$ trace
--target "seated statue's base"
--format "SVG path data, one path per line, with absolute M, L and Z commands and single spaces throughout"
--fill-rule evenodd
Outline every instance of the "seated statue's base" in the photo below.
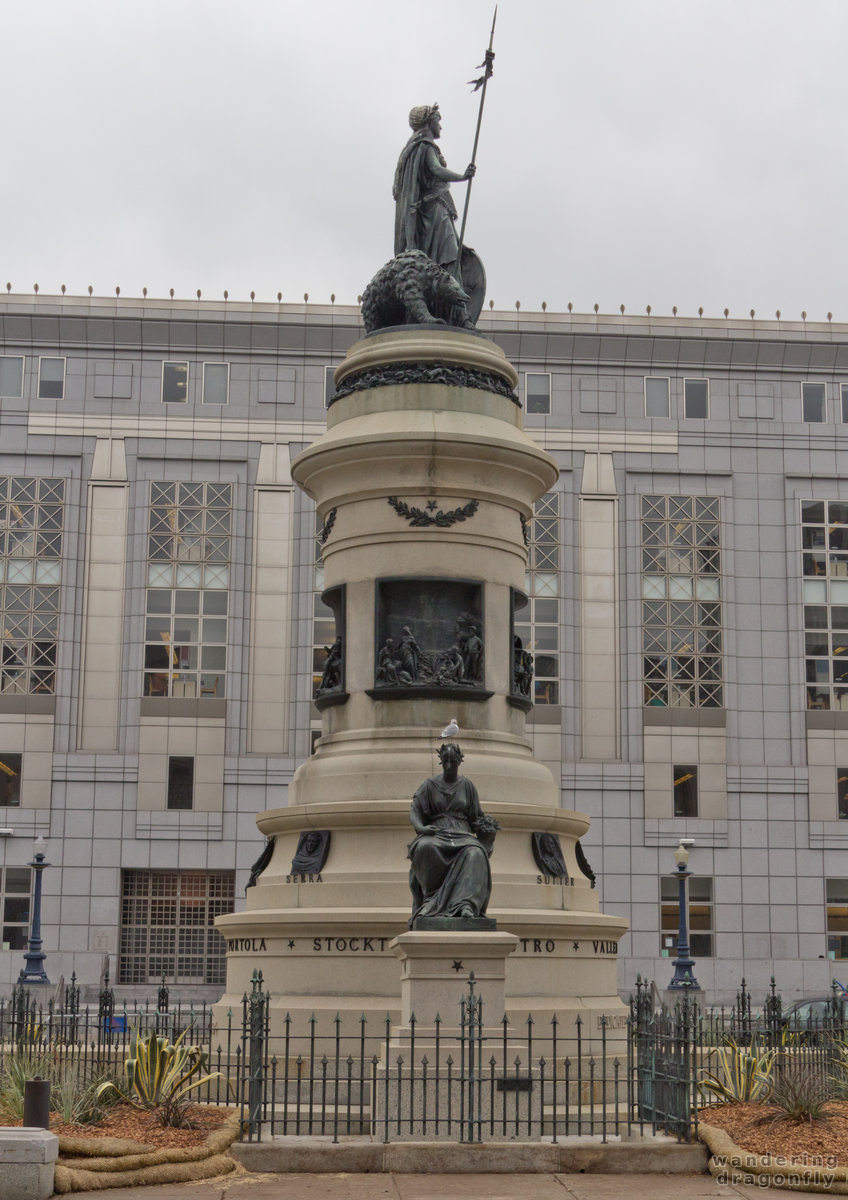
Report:
M 456 1051 L 455 1040 L 459 1032 L 462 1004 L 469 992 L 469 979 L 473 976 L 475 994 L 483 1000 L 485 1025 L 499 1028 L 506 1010 L 506 961 L 518 946 L 519 938 L 509 932 L 434 931 L 410 931 L 395 938 L 388 949 L 400 960 L 401 1021 L 394 1029 L 391 1045 L 399 1050 L 409 1044 L 412 1031 L 411 1018 L 415 1014 L 414 1033 L 416 1053 L 435 1047 L 436 1017 L 439 1017 L 440 1046 L 445 1054 Z
M 411 927 L 413 931 L 430 932 L 453 932 L 468 933 L 491 932 L 497 930 L 497 922 L 494 918 L 484 917 L 469 918 L 463 917 L 432 916 L 414 918 Z

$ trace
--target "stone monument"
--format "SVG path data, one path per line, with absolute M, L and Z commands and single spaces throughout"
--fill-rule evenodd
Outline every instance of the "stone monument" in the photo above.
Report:
M 558 467 L 524 430 L 515 371 L 499 347 L 475 330 L 483 267 L 458 247 L 448 183 L 472 177 L 449 172 L 435 146 L 440 130 L 437 105 L 411 112 L 413 135 L 400 158 L 395 188 L 397 254 L 364 290 L 362 309 L 367 332 L 336 370 L 326 432 L 293 462 L 292 476 L 314 501 L 324 526 L 325 602 L 335 614 L 336 632 L 315 702 L 322 714 L 322 736 L 290 784 L 287 806 L 262 813 L 256 822 L 273 848 L 246 894 L 246 909 L 217 919 L 228 946 L 228 978 L 219 1013 L 239 1003 L 255 967 L 261 967 L 270 993 L 272 1030 L 289 1014 L 294 1027 L 305 1027 L 310 1018 L 401 1018 L 400 956 L 421 962 L 421 940 L 450 939 L 458 1004 L 469 966 L 485 974 L 495 953 L 510 1020 L 558 1018 L 564 1048 L 580 1014 L 584 1041 L 623 1025 L 624 1008 L 617 996 L 616 956 L 625 921 L 599 912 L 598 893 L 585 870 L 578 843 L 590 827 L 587 815 L 561 809 L 558 781 L 534 757 L 524 728 L 531 701 L 532 656 L 515 636 L 527 561 L 524 533 L 536 500 L 555 484 Z M 317 871 L 293 869 L 308 854 L 322 863 Z

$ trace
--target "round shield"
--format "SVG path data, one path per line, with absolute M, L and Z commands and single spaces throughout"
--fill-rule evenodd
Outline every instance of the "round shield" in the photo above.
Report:
M 464 245 L 461 254 L 461 267 L 462 285 L 469 298 L 467 306 L 468 316 L 475 325 L 482 311 L 486 290 L 486 275 L 482 261 L 473 249 Z

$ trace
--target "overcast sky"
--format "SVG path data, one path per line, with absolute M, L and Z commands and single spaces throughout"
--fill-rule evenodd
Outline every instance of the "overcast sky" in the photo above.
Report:
M 5 104 L 0 276 L 17 291 L 67 291 L 157 295 L 249 297 L 353 301 L 393 249 L 392 176 L 412 105 L 439 101 L 443 117 L 442 149 L 450 166 L 461 171 L 469 160 L 480 98 L 468 86 L 488 44 L 492 0 L 45 0 L 0 0 L 0 63 Z M 486 263 L 490 296 L 498 307 L 591 309 L 695 313 L 785 315 L 848 320 L 848 254 L 845 237 L 848 1 L 838 0 L 499 0 L 495 72 L 488 89 L 466 238 Z M 453 185 L 460 212 L 466 185 Z

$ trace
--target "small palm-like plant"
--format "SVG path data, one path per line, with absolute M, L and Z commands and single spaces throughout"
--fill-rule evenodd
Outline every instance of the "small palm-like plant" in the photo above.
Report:
M 811 1063 L 793 1062 L 778 1073 L 769 1096 L 769 1104 L 781 1110 L 772 1118 L 772 1123 L 783 1120 L 792 1122 L 824 1120 L 833 1115 L 827 1104 L 835 1097 L 836 1089 L 833 1080 L 826 1077 Z
M 213 1079 L 223 1078 L 221 1072 L 204 1072 L 208 1062 L 207 1053 L 200 1048 L 183 1044 L 188 1028 L 172 1044 L 165 1036 L 157 1036 L 153 1031 L 143 1034 L 137 1028 L 132 1028 L 130 1040 L 130 1053 L 125 1061 L 126 1085 L 123 1089 L 111 1081 L 102 1084 L 97 1095 L 114 1090 L 121 1099 L 135 1107 L 153 1113 L 163 1126 L 187 1127 L 190 1123 L 187 1114 L 190 1093 Z
M 725 1045 L 712 1050 L 709 1055 L 709 1068 L 705 1069 L 698 1085 L 700 1091 L 706 1102 L 715 1103 L 746 1102 L 764 1100 L 771 1092 L 775 1050 L 760 1049 L 755 1038 L 749 1046 L 741 1046 L 730 1037 Z

